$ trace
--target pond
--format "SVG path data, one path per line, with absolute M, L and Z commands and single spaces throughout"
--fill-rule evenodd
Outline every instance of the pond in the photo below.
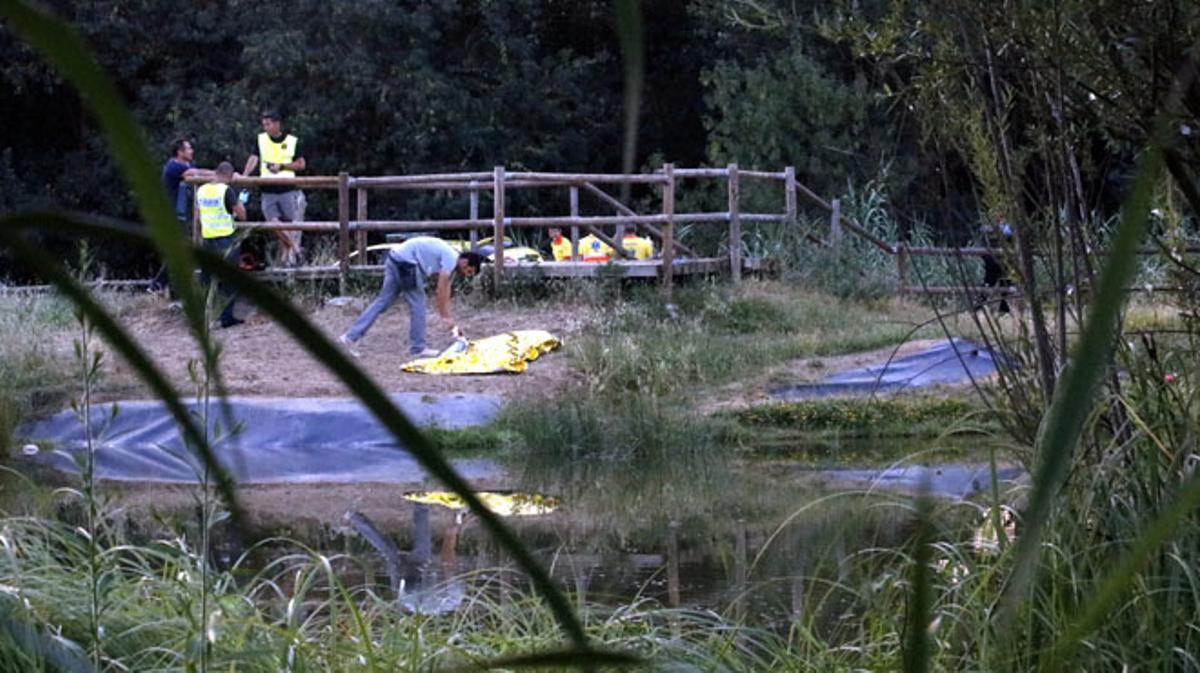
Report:
M 882 575 L 898 572 L 863 556 L 904 547 L 912 528 L 911 496 L 887 490 L 869 491 L 867 483 L 846 481 L 786 460 L 746 460 L 699 452 L 665 459 L 563 461 L 561 454 L 527 455 L 511 468 L 517 502 L 539 504 L 505 518 L 563 589 L 578 601 L 615 607 L 646 599 L 664 607 L 711 611 L 759 626 L 781 629 L 802 616 L 833 626 L 853 613 L 860 582 L 877 582 Z M 479 592 L 529 591 L 529 586 L 489 535 L 450 498 L 434 493 L 396 493 L 393 516 L 369 516 L 354 508 L 341 525 L 294 528 L 291 533 L 326 551 L 348 554 L 346 572 L 375 585 L 379 595 L 396 596 L 409 611 L 440 613 L 460 609 L 464 597 Z M 963 504 L 946 520 L 964 522 L 964 531 L 978 514 L 974 505 Z
M 987 464 L 848 469 L 868 456 L 905 455 L 929 459 L 929 441 L 877 438 L 828 442 L 819 447 L 773 448 L 770 459 L 742 457 L 734 447 L 703 445 L 584 458 L 557 451 L 531 451 L 499 461 L 486 458 L 456 459 L 456 465 L 478 489 L 498 492 L 492 509 L 505 507 L 505 496 L 527 493 L 524 511 L 506 511 L 506 520 L 565 590 L 587 603 L 615 606 L 645 600 L 668 607 L 711 611 L 780 629 L 802 614 L 828 610 L 823 622 L 835 623 L 862 594 L 860 585 L 892 571 L 877 550 L 901 550 L 912 531 L 911 495 L 926 478 L 947 502 L 990 483 Z M 477 521 L 440 495 L 411 459 L 348 408 L 319 404 L 324 422 L 312 424 L 310 405 L 292 402 L 236 406 L 251 428 L 230 460 L 241 472 L 264 480 L 239 488 L 239 501 L 254 529 L 235 536 L 226 528 L 216 561 L 228 566 L 245 550 L 240 541 L 273 537 L 284 540 L 257 547 L 247 567 L 261 568 L 302 545 L 339 557 L 338 567 L 348 582 L 368 583 L 380 596 L 395 597 L 411 611 L 440 613 L 459 609 L 465 596 L 502 587 L 529 588 Z M 156 409 L 127 403 L 120 415 L 95 419 L 107 429 L 97 464 L 101 474 L 113 474 L 100 488 L 143 538 L 174 534 L 169 526 L 195 527 L 195 488 L 181 485 L 193 467 L 152 428 L 169 425 Z M 32 463 L 69 472 L 77 469 L 80 446 L 76 421 L 60 418 L 51 442 L 36 448 Z M 949 455 L 979 457 L 980 447 L 949 449 Z M 978 514 L 975 505 L 957 507 L 969 525 Z M 434 406 L 429 399 L 403 400 L 418 410 Z M 817 454 L 833 469 L 812 469 Z M 1010 480 L 1017 470 L 1006 466 L 998 476 Z M 143 476 L 150 473 L 168 476 L 159 484 Z M 304 426 L 299 436 L 280 429 Z M 465 397 L 454 403 L 480 405 Z

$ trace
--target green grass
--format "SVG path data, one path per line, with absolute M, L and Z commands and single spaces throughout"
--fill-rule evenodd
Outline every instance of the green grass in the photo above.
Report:
M 897 301 L 867 303 L 835 300 L 831 296 L 784 283 L 749 281 L 736 288 L 726 285 L 699 284 L 680 289 L 670 303 L 660 294 L 643 292 L 601 308 L 593 328 L 567 346 L 590 394 L 613 397 L 633 395 L 668 396 L 675 394 L 691 396 L 700 390 L 752 376 L 770 366 L 797 358 L 861 351 L 898 344 L 907 339 L 938 335 L 933 327 L 914 324 L 913 316 L 927 313 Z
M 0 296 L 0 456 L 6 455 L 11 448 L 12 434 L 17 425 L 35 413 L 63 406 L 67 400 L 73 360 L 69 352 L 70 342 L 62 337 L 74 323 L 73 312 L 69 303 L 55 295 L 36 295 L 32 296 Z M 56 339 L 67 341 L 56 346 Z
M 970 419 L 981 410 L 975 405 L 963 399 L 930 397 L 880 399 L 844 398 L 793 401 L 757 406 L 729 413 L 739 423 L 750 428 L 773 428 L 817 435 L 832 433 L 848 436 L 938 437 L 960 426 L 960 432 L 981 432 L 986 426 Z

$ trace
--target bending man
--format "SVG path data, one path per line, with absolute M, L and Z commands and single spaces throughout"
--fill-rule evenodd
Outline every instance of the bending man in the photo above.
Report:
M 437 351 L 426 348 L 426 326 L 425 293 L 426 278 L 431 275 L 437 275 L 436 307 L 443 328 L 450 332 L 457 330 L 450 311 L 451 275 L 456 272 L 468 277 L 478 272 L 484 259 L 479 253 L 457 251 L 440 238 L 419 236 L 408 240 L 389 252 L 385 259 L 384 281 L 380 293 L 356 320 L 350 329 L 339 338 L 339 342 L 351 349 L 364 336 L 376 319 L 394 303 L 399 294 L 403 293 L 410 310 L 409 350 L 411 354 L 426 357 L 437 355 Z

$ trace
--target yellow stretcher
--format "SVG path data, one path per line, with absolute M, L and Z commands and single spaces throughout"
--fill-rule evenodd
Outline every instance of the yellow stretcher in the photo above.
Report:
M 468 342 L 466 349 L 456 352 L 446 352 L 436 357 L 415 359 L 402 365 L 402 370 L 414 373 L 437 374 L 466 374 L 519 373 L 525 370 L 527 364 L 543 354 L 558 348 L 562 343 L 546 330 L 519 330 Z

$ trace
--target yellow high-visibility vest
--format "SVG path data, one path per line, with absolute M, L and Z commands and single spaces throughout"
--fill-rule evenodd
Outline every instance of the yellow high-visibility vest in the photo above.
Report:
M 653 257 L 653 244 L 649 239 L 631 234 L 627 234 L 621 241 L 621 247 L 627 257 L 638 260 L 649 259 Z
M 257 135 L 260 163 L 260 175 L 264 177 L 295 177 L 294 171 L 288 170 L 282 170 L 272 173 L 267 168 L 267 164 L 285 164 L 293 161 L 297 146 L 297 137 L 288 133 L 281 142 L 274 142 L 266 132 Z
M 552 251 L 555 261 L 561 261 L 570 260 L 572 255 L 571 244 L 571 240 L 565 237 L 559 237 L 558 239 L 551 242 Z
M 614 252 L 612 248 L 597 237 L 591 234 L 579 240 L 579 253 L 583 261 L 594 262 L 608 262 Z
M 197 191 L 197 203 L 202 235 L 205 239 L 222 237 L 231 235 L 235 232 L 233 215 L 226 209 L 225 200 L 226 192 L 229 186 L 224 183 L 208 183 L 201 186 Z

